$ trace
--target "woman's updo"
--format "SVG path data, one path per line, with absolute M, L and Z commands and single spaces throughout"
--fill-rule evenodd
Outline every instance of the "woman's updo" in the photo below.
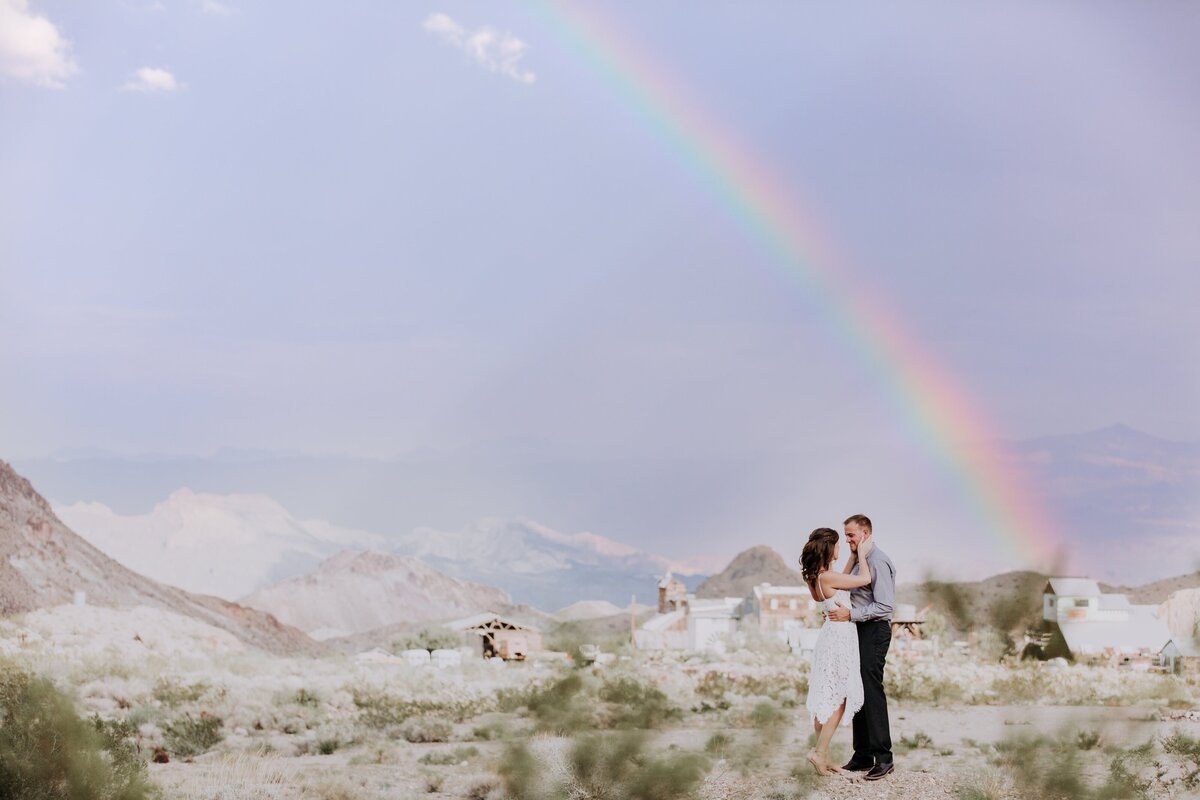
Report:
M 820 572 L 829 567 L 834 557 L 834 550 L 839 538 L 839 534 L 831 528 L 818 528 L 811 533 L 807 542 L 803 548 L 800 560 L 802 575 L 805 581 L 811 584 L 815 581 Z

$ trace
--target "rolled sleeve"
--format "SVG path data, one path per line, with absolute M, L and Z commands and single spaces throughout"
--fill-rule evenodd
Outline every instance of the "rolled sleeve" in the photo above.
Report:
M 851 621 L 858 622 L 889 618 L 892 614 L 895 602 L 895 581 L 894 570 L 890 562 L 885 562 L 871 564 L 874 579 L 872 587 L 873 598 L 871 603 L 851 609 Z

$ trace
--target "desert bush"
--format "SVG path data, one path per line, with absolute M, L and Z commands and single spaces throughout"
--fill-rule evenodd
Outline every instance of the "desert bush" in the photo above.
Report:
M 376 687 L 356 687 L 351 690 L 352 701 L 359 713 L 359 720 L 370 728 L 387 728 L 401 724 L 412 716 L 440 715 L 458 721 L 479 710 L 476 700 L 469 696 L 447 697 L 405 697 L 394 695 Z
M 325 738 L 317 740 L 317 750 L 320 755 L 332 755 L 340 747 L 341 743 L 337 737 Z
M 603 681 L 598 693 L 599 699 L 607 704 L 601 719 L 607 727 L 645 729 L 659 726 L 668 720 L 680 718 L 681 711 L 670 703 L 665 693 L 653 685 L 628 676 Z
M 1075 739 L 1075 743 L 1078 749 L 1085 751 L 1095 749 L 1100 743 L 1101 737 L 1097 731 L 1087 730 L 1081 730 L 1076 733 Z
M 501 783 L 508 797 L 518 800 L 547 800 L 567 797 L 592 800 L 670 800 L 692 796 L 708 769 L 708 760 L 701 754 L 679 751 L 651 754 L 646 752 L 644 732 L 628 732 L 591 734 L 577 738 L 571 745 L 562 772 L 546 769 L 523 743 L 515 743 L 506 748 L 498 768 Z
M 452 726 L 448 721 L 434 717 L 411 717 L 402 724 L 399 730 L 400 736 L 411 743 L 447 742 L 452 734 Z
M 716 732 L 710 736 L 705 745 L 705 752 L 715 756 L 720 757 L 726 754 L 734 744 L 734 738 L 728 734 L 723 732 Z
M 192 757 L 208 751 L 224 740 L 223 723 L 220 718 L 202 712 L 198 717 L 187 715 L 166 724 L 163 730 L 168 751 L 180 757 Z
M 292 702 L 298 705 L 316 708 L 320 703 L 320 698 L 316 693 L 302 687 L 295 692 L 292 697 Z
M 413 632 L 405 635 L 393 642 L 393 651 L 398 653 L 406 650 L 423 649 L 431 651 L 438 649 L 456 649 L 462 642 L 460 635 L 446 628 L 434 627 L 423 627 Z
M 129 729 L 119 724 L 111 724 L 95 718 L 91 721 L 82 719 L 76 712 L 72 701 L 49 681 L 12 667 L 2 667 L 0 671 L 0 797 L 36 800 L 93 800 L 140 800 L 154 795 L 146 776 L 145 766 L 128 740 Z
M 466 746 L 444 751 L 427 753 L 419 759 L 419 763 L 426 765 L 455 765 L 463 763 L 479 755 L 479 750 L 473 746 Z
M 767 697 L 786 705 L 785 700 L 805 695 L 808 690 L 808 675 L 797 667 L 792 667 L 785 670 L 775 670 L 767 672 L 748 672 L 742 673 L 711 670 L 700 676 L 694 688 L 695 694 L 703 700 L 715 703 L 727 700 L 728 694 Z
M 917 731 L 912 736 L 902 735 L 899 740 L 899 747 L 904 750 L 929 749 L 933 748 L 933 740 L 929 735 L 922 731 Z
M 588 697 L 590 687 L 579 672 L 573 672 L 565 677 L 533 692 L 526 700 L 526 706 L 535 718 L 539 729 L 561 735 L 595 727 L 596 721 L 595 702 Z
M 153 697 L 167 707 L 175 708 L 186 703 L 194 703 L 200 700 L 209 688 L 207 684 L 200 682 L 186 684 L 177 678 L 161 676 L 157 681 L 152 691 Z

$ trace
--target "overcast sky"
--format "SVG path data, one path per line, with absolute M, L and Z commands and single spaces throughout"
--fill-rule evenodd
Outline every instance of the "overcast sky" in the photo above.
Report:
M 128 452 L 208 453 L 224 446 L 366 456 L 542 450 L 588 460 L 817 452 L 839 476 L 873 443 L 896 450 L 896 464 L 929 460 L 874 370 L 853 359 L 801 289 L 693 177 L 633 106 L 531 5 L 501 2 L 310 4 L 193 0 L 0 1 L 0 458 L 32 457 L 85 446 Z M 848 282 L 872 288 L 977 402 L 998 435 L 1014 439 L 1125 423 L 1167 438 L 1200 439 L 1200 268 L 1200 7 L 1181 3 L 893 4 L 867 11 L 823 3 L 604 3 L 608 24 L 655 61 L 810 210 L 810 220 L 842 254 Z

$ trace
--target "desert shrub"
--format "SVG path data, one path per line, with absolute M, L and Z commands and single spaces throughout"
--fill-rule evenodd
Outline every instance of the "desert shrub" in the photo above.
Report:
M 1183 773 L 1182 782 L 1187 789 L 1196 789 L 1200 784 L 1200 739 L 1190 737 L 1180 729 L 1176 729 L 1171 735 L 1162 740 L 1162 746 L 1165 753 L 1178 756 L 1183 763 L 1182 768 Z
M 657 727 L 666 721 L 681 716 L 681 711 L 670 703 L 665 693 L 651 684 L 642 682 L 627 676 L 604 681 L 599 690 L 599 699 L 608 704 L 602 718 L 607 727 L 644 729 Z
M 197 717 L 186 715 L 169 723 L 163 728 L 165 741 L 168 751 L 180 757 L 191 757 L 209 751 L 224 739 L 221 718 L 203 713 Z
M 177 707 L 186 703 L 194 703 L 200 700 L 209 688 L 207 684 L 200 682 L 186 684 L 176 678 L 160 676 L 157 681 L 152 691 L 153 697 L 164 705 L 173 708 Z
M 718 757 L 722 756 L 728 752 L 734 743 L 733 737 L 723 732 L 716 732 L 710 736 L 705 745 L 705 752 Z
M 131 731 L 124 726 L 99 720 L 84 720 L 75 711 L 72 700 L 45 678 L 36 677 L 15 668 L 0 668 L 0 797 L 36 800 L 100 800 L 139 800 L 153 795 L 144 765 L 127 736 Z
M 493 791 L 496 787 L 495 783 L 489 780 L 479 781 L 473 784 L 468 788 L 466 796 L 467 800 L 487 800 L 491 795 Z
M 409 698 L 397 696 L 375 687 L 356 687 L 351 690 L 352 700 L 359 713 L 359 720 L 365 725 L 372 728 L 386 728 L 401 724 L 412 716 L 440 715 L 459 722 L 470 714 L 477 712 L 476 701 L 469 697 L 432 699 L 428 698 Z
M 1099 732 L 1090 730 L 1081 730 L 1076 733 L 1075 739 L 1075 743 L 1078 749 L 1084 751 L 1091 750 L 1097 747 L 1100 743 L 1101 738 Z
M 419 763 L 426 765 L 437 765 L 441 766 L 461 764 L 479 755 L 479 750 L 472 746 L 466 746 L 444 751 L 427 753 L 419 759 Z
M 716 671 L 709 671 L 701 675 L 695 686 L 695 694 L 704 700 L 714 703 L 725 700 L 727 694 L 767 697 L 780 702 L 787 698 L 806 695 L 808 688 L 808 675 L 794 668 L 772 672 L 739 674 Z
M 764 728 L 786 724 L 790 718 L 786 713 L 773 704 L 764 701 L 756 704 L 751 711 L 749 718 L 750 724 L 756 728 Z
M 442 774 L 430 771 L 423 772 L 423 779 L 426 793 L 440 793 L 444 782 L 444 777 Z
M 1011 671 L 1003 677 L 997 678 L 993 683 L 992 690 L 1001 702 L 1019 704 L 1035 703 L 1051 693 L 1051 676 L 1044 670 L 1028 667 L 1023 667 Z
M 884 687 L 888 698 L 903 701 L 934 703 L 954 702 L 964 699 L 964 690 L 962 685 L 951 676 L 943 674 L 935 670 L 925 669 L 924 665 L 901 663 L 888 663 L 885 669 L 884 678 Z
M 511 744 L 503 754 L 498 771 L 505 793 L 514 800 L 546 800 L 565 797 L 622 800 L 673 800 L 692 796 L 708 769 L 708 760 L 702 754 L 679 751 L 668 751 L 657 754 L 646 753 L 644 732 L 625 732 L 588 735 L 575 739 L 567 754 L 565 775 L 544 768 L 523 743 Z
M 899 747 L 905 750 L 928 749 L 933 748 L 933 742 L 931 737 L 923 731 L 918 731 L 911 736 L 902 735 L 899 740 Z
M 574 672 L 561 679 L 535 691 L 526 699 L 526 706 L 535 718 L 539 729 L 560 734 L 567 734 L 595 726 L 595 703 L 587 697 L 589 687 L 580 673 Z
M 408 719 L 401 725 L 399 730 L 400 736 L 411 743 L 447 742 L 452 734 L 452 726 L 446 720 L 434 717 L 413 717 Z
M 462 642 L 460 635 L 448 629 L 439 627 L 423 627 L 413 632 L 405 635 L 393 642 L 393 652 L 401 652 L 407 650 L 422 649 L 432 651 L 438 649 L 456 649 Z
M 319 697 L 316 693 L 304 688 L 299 688 L 292 697 L 292 702 L 298 705 L 315 708 L 319 706 L 320 701 Z
M 1009 796 L 1006 790 L 1005 783 L 1001 777 L 993 773 L 983 772 L 977 772 L 960 779 L 954 789 L 954 797 L 958 800 L 1002 800 Z
M 334 737 L 317 740 L 317 751 L 322 755 L 332 755 L 340 747 L 341 743 L 339 739 Z
M 478 741 L 489 741 L 501 738 L 507 733 L 507 726 L 502 721 L 492 720 L 473 727 L 471 734 L 472 738 Z

